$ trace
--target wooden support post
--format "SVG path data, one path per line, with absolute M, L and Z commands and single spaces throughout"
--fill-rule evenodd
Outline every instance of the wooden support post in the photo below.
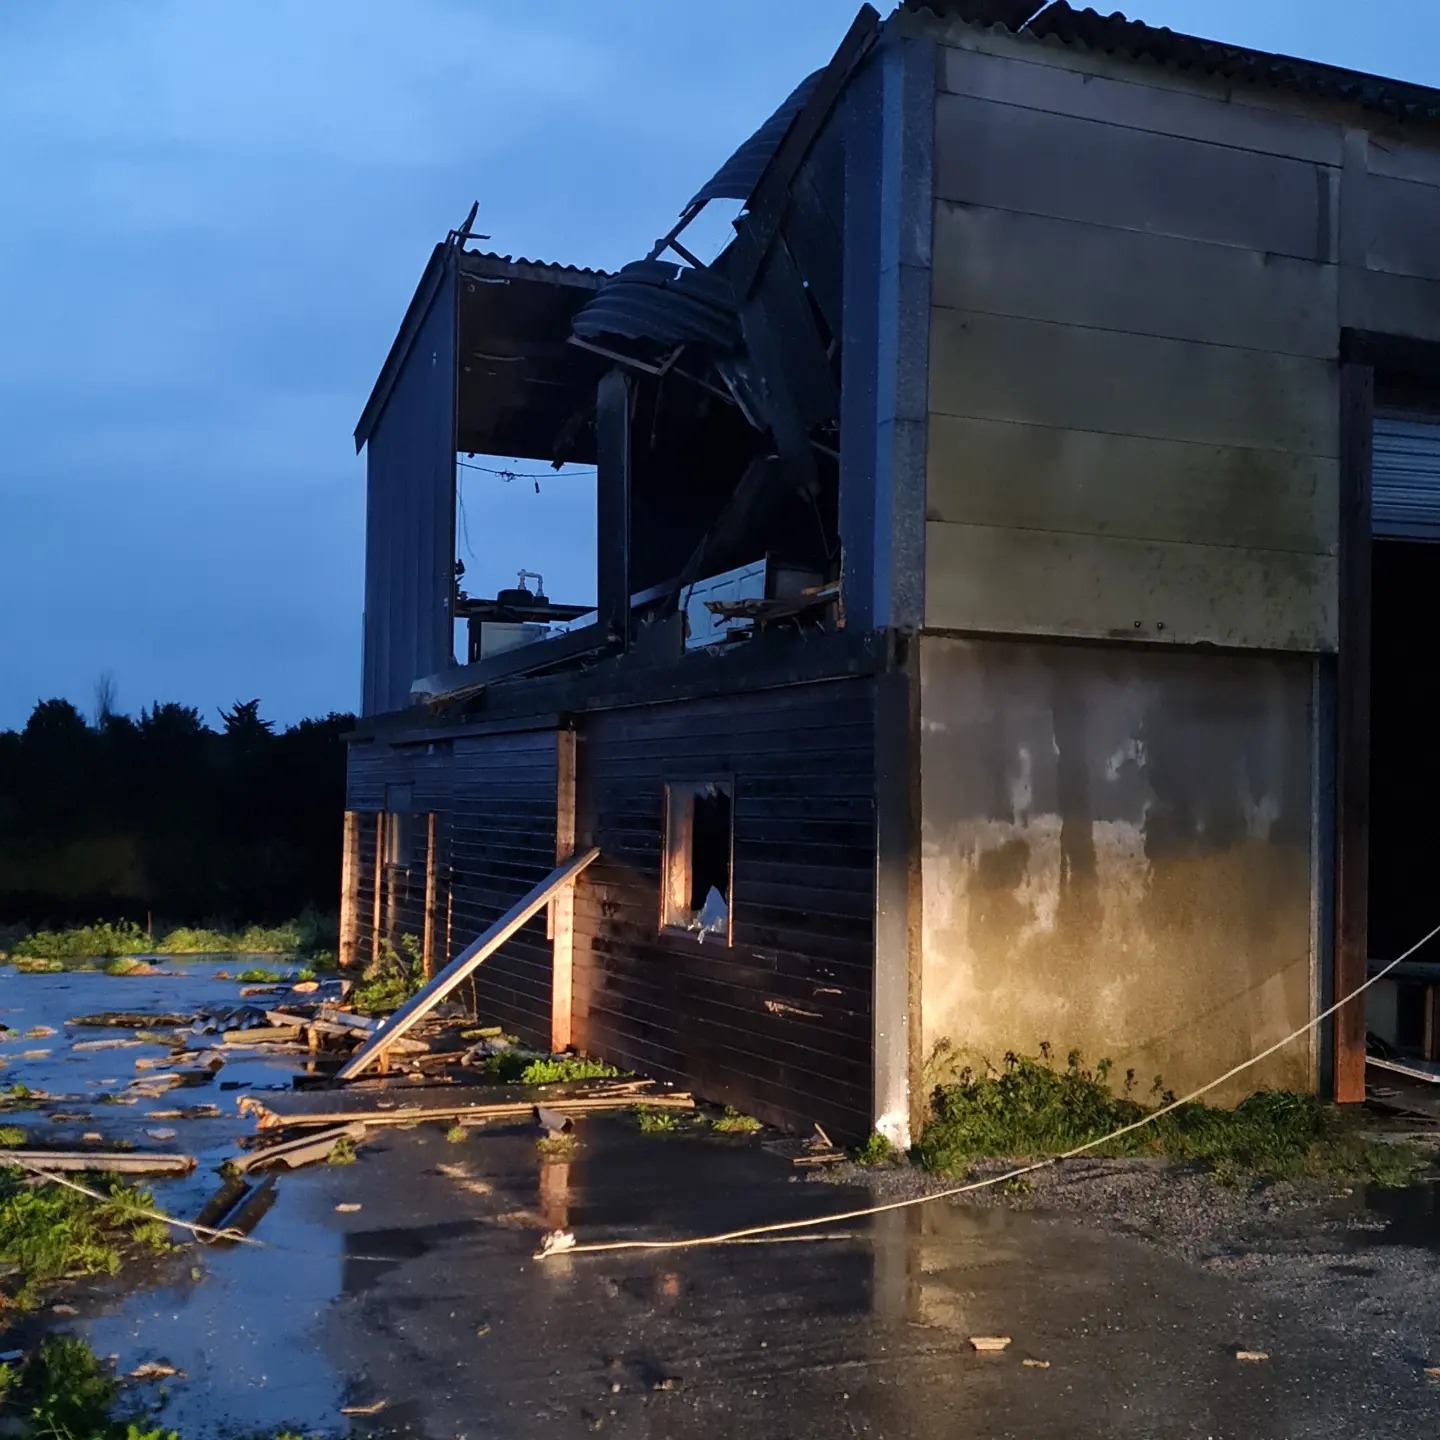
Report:
M 631 589 L 629 575 L 631 433 L 630 429 L 630 381 L 624 372 L 616 367 L 601 378 L 597 390 L 596 413 L 597 518 L 597 619 L 601 629 L 628 649 Z
M 358 892 L 360 865 L 359 849 L 360 831 L 358 812 L 347 810 L 343 816 L 342 867 L 338 951 L 338 964 L 343 971 L 352 968 L 357 964 L 358 930 Z
M 552 1001 L 551 1050 L 556 1054 L 568 1049 L 572 1042 L 574 899 L 574 885 L 565 885 L 557 892 L 550 906 L 552 946 Z M 556 736 L 556 862 L 560 863 L 575 850 L 576 824 L 576 733 L 572 730 L 560 730 Z
M 1346 363 L 1341 366 L 1339 618 L 1339 644 L 1337 684 L 1336 899 L 1334 998 L 1348 995 L 1366 982 L 1368 962 L 1368 867 L 1370 804 L 1371 565 L 1372 557 L 1371 478 L 1374 371 L 1368 364 Z M 1342 1103 L 1359 1103 L 1365 1099 L 1365 1002 L 1362 996 L 1340 1008 L 1334 1018 L 1334 1099 Z
M 427 828 L 424 915 L 422 942 L 422 965 L 424 977 L 428 980 L 436 973 L 435 955 L 437 923 L 437 816 L 432 810 L 427 817 Z
M 383 911 L 384 867 L 384 848 L 386 816 L 383 811 L 376 814 L 373 866 L 373 882 L 371 940 L 371 964 L 377 964 L 381 954 L 381 946 Z
M 558 889 L 569 884 L 601 854 L 597 846 L 570 857 L 510 908 L 479 937 L 456 956 L 432 981 L 398 1008 L 337 1073 L 338 1080 L 352 1080 L 383 1057 L 392 1043 L 415 1025 L 536 914 L 544 908 Z

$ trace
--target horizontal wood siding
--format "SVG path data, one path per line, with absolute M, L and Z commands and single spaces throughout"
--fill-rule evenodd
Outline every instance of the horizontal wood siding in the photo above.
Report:
M 1233 102 L 1200 83 L 1192 93 L 1094 67 L 1070 49 L 956 34 L 957 44 L 942 46 L 935 120 L 925 624 L 955 630 L 1131 638 L 1258 648 L 1328 650 L 1335 645 L 1341 182 L 1354 166 L 1344 128 L 1325 118 Z
M 581 880 L 575 901 L 575 1036 L 580 1048 L 793 1129 L 819 1122 L 836 1136 L 861 1136 L 870 1126 L 875 841 L 873 684 L 867 680 L 807 685 L 755 695 L 631 709 L 584 717 L 579 723 L 577 822 L 580 844 L 599 844 L 603 855 Z M 660 930 L 659 923 L 666 781 L 731 776 L 734 787 L 733 946 Z
M 449 871 L 452 950 L 456 952 L 471 942 L 555 867 L 556 743 L 553 730 L 455 739 L 445 826 Z M 473 992 L 476 1014 L 539 1048 L 549 1049 L 552 955 L 543 911 L 475 971 Z

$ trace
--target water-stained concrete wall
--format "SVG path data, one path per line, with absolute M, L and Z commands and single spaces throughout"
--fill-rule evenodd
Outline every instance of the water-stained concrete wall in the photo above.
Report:
M 950 1041 L 963 1061 L 1000 1061 L 1007 1051 L 1034 1053 L 1041 1042 L 1134 1069 L 1142 1092 L 1157 1075 L 1178 1091 L 1207 1081 L 1304 1023 L 1312 1006 L 1312 663 L 1300 657 L 1270 657 L 926 636 L 921 641 L 923 899 L 922 1044 L 933 1082 L 937 1046 Z M 1301 1040 L 1238 1080 L 1218 1098 L 1234 1100 L 1262 1086 L 1310 1089 L 1317 1083 L 1314 1050 Z

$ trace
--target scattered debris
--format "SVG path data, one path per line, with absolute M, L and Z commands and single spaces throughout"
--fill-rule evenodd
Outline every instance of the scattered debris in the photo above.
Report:
M 169 1012 L 155 1013 L 112 1011 L 74 1017 L 65 1022 L 67 1026 L 80 1027 L 107 1027 L 140 1030 L 151 1028 L 179 1028 L 194 1025 L 200 1017 L 195 1014 L 184 1014 Z
M 42 1039 L 51 1037 L 56 1034 L 56 1030 L 51 1026 L 40 1024 L 31 1027 L 24 1032 L 24 1039 Z
M 69 1047 L 74 1051 L 96 1051 L 138 1047 L 146 1043 L 137 1037 L 116 1037 L 75 1042 Z
M 1424 1374 L 1430 1377 L 1440 1379 L 1440 1366 L 1425 1367 Z
M 971 1336 L 968 1341 L 977 1353 L 1001 1353 L 1011 1344 L 1011 1338 L 1007 1336 Z
M 536 1258 L 540 1258 L 573 1249 L 576 1244 L 576 1238 L 572 1232 L 561 1230 L 555 1230 L 544 1234 Z
M 354 1213 L 358 1212 L 363 1208 L 360 1202 L 342 1202 L 335 1205 L 334 1209 L 338 1213 Z
M 546 1132 L 552 1135 L 570 1134 L 575 1126 L 572 1117 L 550 1108 L 537 1105 L 535 1111 L 537 1121 Z
M 340 1413 L 346 1416 L 364 1416 L 375 1415 L 385 1409 L 387 1401 L 381 1399 L 366 1405 L 350 1405 L 342 1407 Z
M 161 1379 L 179 1376 L 183 1378 L 182 1373 L 175 1367 L 163 1362 L 151 1361 L 142 1363 L 130 1372 L 128 1378 L 135 1380 L 150 1380 Z
M 1051 1361 L 1032 1358 L 1026 1358 L 1021 1361 L 1023 1366 L 1029 1368 L 1046 1369 L 1050 1368 Z
M 144 1133 L 149 1138 L 162 1142 L 175 1138 L 177 1132 L 173 1128 L 163 1127 L 147 1128 Z
M 366 1131 L 362 1123 L 352 1123 L 304 1135 L 296 1139 L 238 1155 L 227 1163 L 231 1170 L 242 1175 L 253 1169 L 279 1162 L 291 1169 L 329 1159 L 333 1150 L 343 1140 L 353 1143 L 364 1138 Z
M 1270 1357 L 1267 1352 L 1240 1349 L 1235 1352 L 1236 1361 L 1255 1363 L 1268 1361 Z
M 153 1120 L 172 1120 L 210 1118 L 218 1118 L 221 1112 L 219 1106 L 212 1103 L 204 1103 L 178 1108 L 151 1110 L 146 1112 L 147 1118 Z
M 64 1303 L 58 1303 L 51 1306 L 51 1313 L 60 1316 L 68 1317 L 78 1315 L 78 1310 L 75 1306 Z

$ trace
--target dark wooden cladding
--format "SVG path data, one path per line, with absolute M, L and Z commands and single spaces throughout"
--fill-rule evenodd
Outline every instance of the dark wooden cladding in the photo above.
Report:
M 591 714 L 579 722 L 577 820 L 579 844 L 599 844 L 603 854 L 576 888 L 574 1036 L 579 1048 L 645 1074 L 687 1085 L 705 1096 L 795 1130 L 819 1121 L 833 1135 L 854 1138 L 871 1125 L 871 1000 L 875 864 L 873 682 L 863 679 L 818 683 L 769 692 Z M 665 782 L 726 776 L 733 782 L 732 946 L 659 929 Z
M 447 826 L 452 942 L 457 948 L 473 940 L 555 867 L 556 737 L 552 730 L 456 739 L 451 760 Z M 473 990 L 476 1013 L 542 1050 L 550 1048 L 552 952 L 543 911 L 475 972 Z

